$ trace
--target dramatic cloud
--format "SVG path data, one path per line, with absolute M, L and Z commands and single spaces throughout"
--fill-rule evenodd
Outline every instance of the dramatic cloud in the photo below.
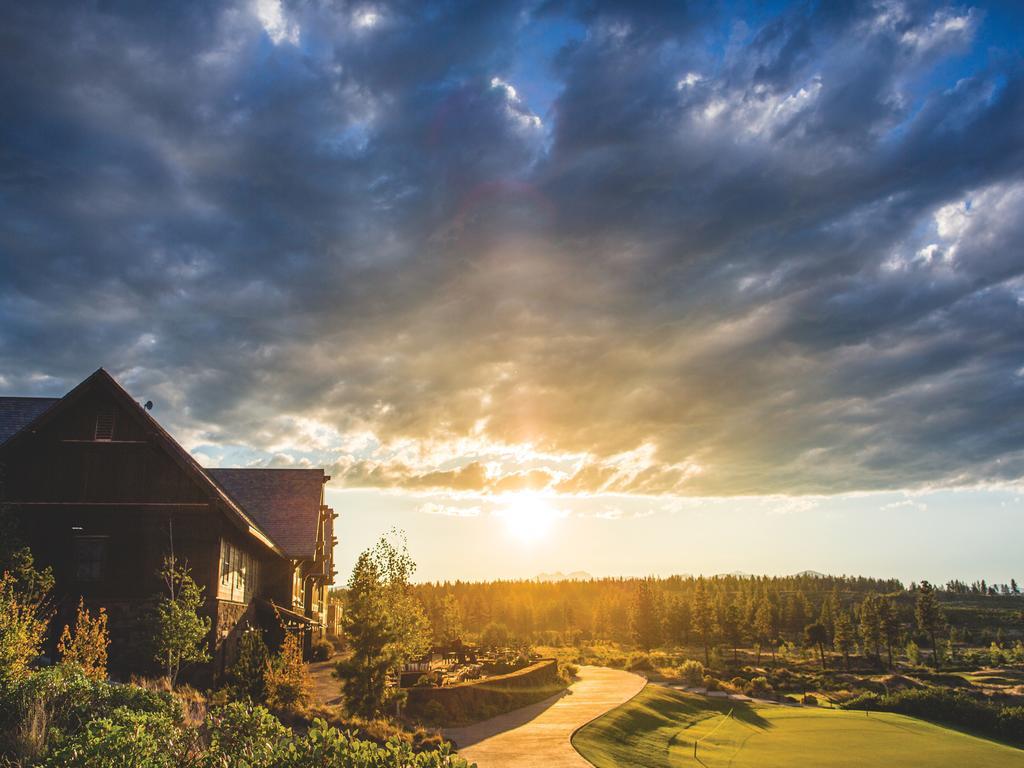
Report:
M 213 464 L 328 464 L 336 485 L 475 495 L 520 491 L 670 495 L 814 494 L 1019 480 L 1024 472 L 1024 67 L 1019 54 L 1023 17 L 1011 8 L 913 2 L 795 5 L 773 14 L 753 2 L 743 20 L 722 18 L 716 4 L 587 2 L 337 3 L 246 0 L 236 3 L 20 3 L 8 9 L 0 36 L 0 202 L 0 389 L 15 394 L 59 394 L 102 364 L 157 407 L 155 415 Z M 433 505 L 433 514 L 465 514 L 479 507 Z

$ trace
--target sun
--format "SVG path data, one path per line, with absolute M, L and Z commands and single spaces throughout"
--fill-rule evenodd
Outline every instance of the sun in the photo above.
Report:
M 503 520 L 507 535 L 525 544 L 537 543 L 547 537 L 559 515 L 557 511 L 546 497 L 536 492 L 524 491 L 505 495 L 496 514 Z

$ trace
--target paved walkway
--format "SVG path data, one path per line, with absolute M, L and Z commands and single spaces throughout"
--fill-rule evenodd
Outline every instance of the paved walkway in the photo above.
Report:
M 564 693 L 533 705 L 469 726 L 446 730 L 445 736 L 456 743 L 460 755 L 481 768 L 586 768 L 592 765 L 576 753 L 569 740 L 575 730 L 636 695 L 647 684 L 645 679 L 632 673 L 599 667 L 584 666 L 579 668 L 579 679 Z
M 337 704 L 341 702 L 341 683 L 333 674 L 337 658 L 326 661 L 308 663 L 306 667 L 309 678 L 311 698 L 312 702 L 318 704 Z

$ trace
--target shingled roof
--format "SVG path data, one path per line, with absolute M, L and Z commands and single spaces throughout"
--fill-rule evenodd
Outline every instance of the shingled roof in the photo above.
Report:
M 60 400 L 60 398 L 26 397 L 0 397 L 0 445 L 32 422 Z
M 325 477 L 323 469 L 212 468 L 204 470 L 272 539 L 289 558 L 310 558 L 315 555 L 323 485 Z

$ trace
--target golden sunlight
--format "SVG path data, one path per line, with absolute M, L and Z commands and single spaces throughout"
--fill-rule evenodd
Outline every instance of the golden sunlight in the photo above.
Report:
M 548 498 L 536 491 L 524 491 L 505 495 L 501 498 L 501 505 L 496 514 L 502 519 L 507 534 L 523 543 L 534 543 L 546 538 L 559 514 L 558 510 L 553 507 Z

